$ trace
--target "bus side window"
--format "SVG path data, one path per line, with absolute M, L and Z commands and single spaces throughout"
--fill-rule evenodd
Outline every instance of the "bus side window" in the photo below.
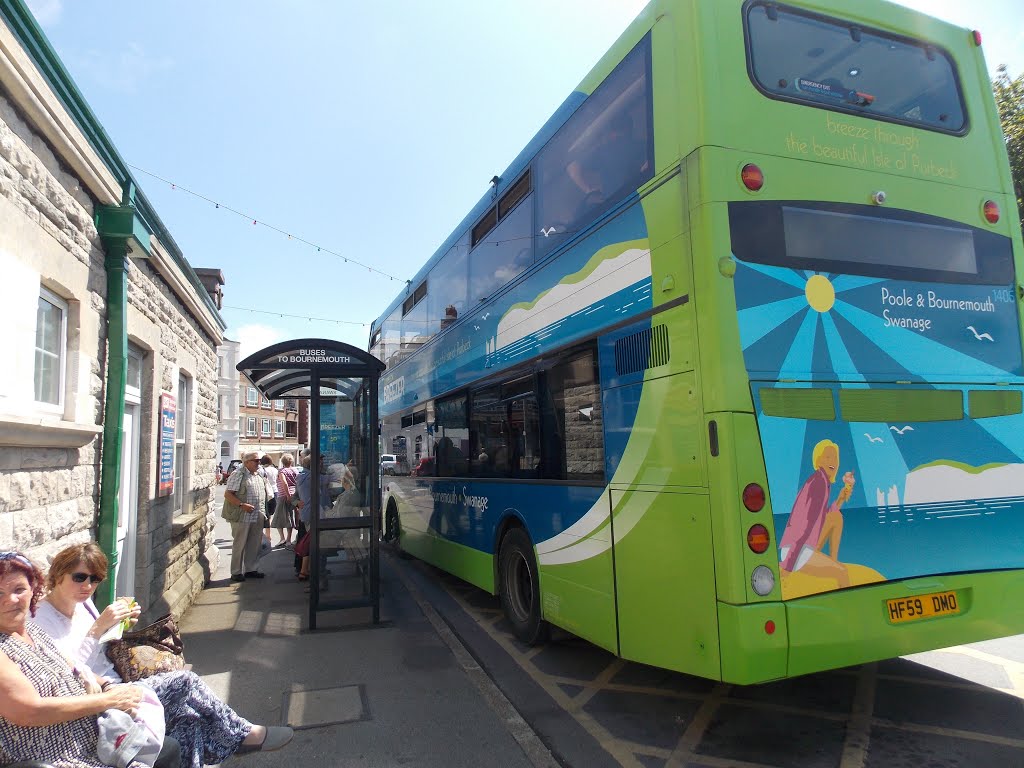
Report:
M 545 233 L 537 239 L 537 259 L 594 221 L 607 209 L 634 191 L 653 176 L 653 145 L 651 119 L 651 91 L 649 73 L 650 40 L 646 37 L 630 52 L 610 75 L 566 122 L 538 156 L 538 219 L 534 230 Z
M 600 393 L 594 350 L 587 351 L 556 365 L 541 377 L 541 413 L 543 438 L 542 461 L 542 477 L 549 479 L 600 480 L 604 474 L 603 426 Z

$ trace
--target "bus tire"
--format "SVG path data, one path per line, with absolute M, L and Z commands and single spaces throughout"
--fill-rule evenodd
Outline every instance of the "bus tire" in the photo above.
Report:
M 391 543 L 397 542 L 399 535 L 399 517 L 396 505 L 393 503 L 389 503 L 384 518 L 384 524 L 383 537 L 384 541 Z
M 535 645 L 544 641 L 548 635 L 549 625 L 541 619 L 539 575 L 532 542 L 523 528 L 515 527 L 508 530 L 501 542 L 498 561 L 499 594 L 504 612 L 517 638 L 528 645 Z

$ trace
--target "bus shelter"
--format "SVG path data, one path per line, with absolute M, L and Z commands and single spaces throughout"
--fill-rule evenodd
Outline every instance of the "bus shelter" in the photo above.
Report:
M 341 342 L 323 339 L 298 339 L 269 346 L 239 362 L 236 366 L 266 399 L 308 399 L 310 404 L 310 508 L 300 512 L 310 534 L 310 578 L 309 629 L 316 629 L 317 612 L 358 607 L 372 607 L 374 624 L 379 622 L 379 559 L 380 497 L 378 442 L 378 381 L 385 365 L 368 353 Z

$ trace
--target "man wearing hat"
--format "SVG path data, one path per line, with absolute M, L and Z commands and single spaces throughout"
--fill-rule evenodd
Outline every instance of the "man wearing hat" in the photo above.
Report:
M 232 531 L 231 580 L 240 582 L 248 578 L 263 578 L 264 574 L 256 570 L 263 533 L 263 522 L 265 518 L 267 502 L 266 484 L 263 476 L 258 474 L 262 453 L 257 450 L 243 454 L 243 466 L 228 477 L 224 499 L 239 505 L 242 515 L 239 521 L 231 523 Z

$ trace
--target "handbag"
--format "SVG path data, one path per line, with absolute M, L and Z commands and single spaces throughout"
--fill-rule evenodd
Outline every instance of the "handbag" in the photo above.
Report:
M 236 523 L 240 522 L 243 514 L 243 512 L 239 504 L 237 504 L 229 500 L 225 497 L 223 500 L 221 517 L 230 523 Z
M 172 615 L 168 613 L 142 629 L 124 633 L 120 640 L 112 640 L 107 644 L 106 653 L 124 682 L 134 682 L 160 673 L 185 669 L 183 642 Z

